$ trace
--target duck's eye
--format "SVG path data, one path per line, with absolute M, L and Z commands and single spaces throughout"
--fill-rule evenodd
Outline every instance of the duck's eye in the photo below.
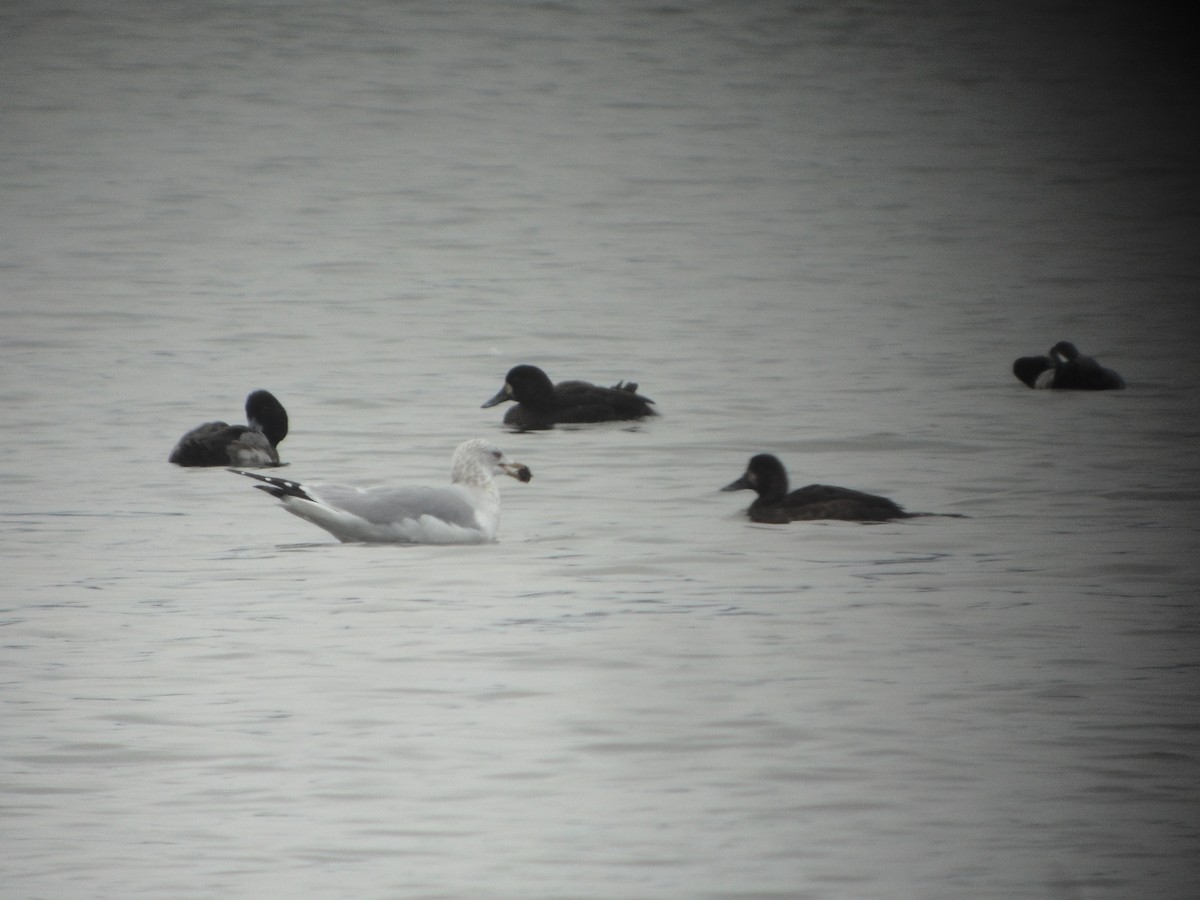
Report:
M 498 450 L 494 450 L 493 453 L 494 458 L 498 460 L 502 458 L 502 452 Z

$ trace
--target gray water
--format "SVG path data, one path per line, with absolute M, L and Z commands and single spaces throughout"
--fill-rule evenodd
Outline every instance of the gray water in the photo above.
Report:
M 1195 96 L 1172 24 L 1114 4 L 594 2 L 9 2 L 0 11 L 0 241 L 2 654 L 0 658 L 0 896 L 16 898 L 963 898 L 1184 898 L 1194 896 L 1200 828 L 1197 750 L 1198 418 Z M 343 546 L 223 470 L 177 470 L 164 460 L 181 432 L 208 418 L 238 419 L 247 391 L 272 389 L 291 412 L 288 477 L 370 483 L 443 482 L 457 442 L 488 435 L 535 472 L 528 486 L 505 479 L 500 542 L 474 547 Z M 663 414 L 645 423 L 508 435 L 485 401 L 515 362 L 538 363 L 555 378 L 636 379 Z M 879 524 L 750 525 L 746 495 L 717 492 L 762 451 L 778 454 L 794 477 L 884 493 L 913 509 L 964 515 Z M 1029 391 L 1010 376 L 1010 362 L 1067 338 L 1123 373 L 1128 391 L 1076 395 Z

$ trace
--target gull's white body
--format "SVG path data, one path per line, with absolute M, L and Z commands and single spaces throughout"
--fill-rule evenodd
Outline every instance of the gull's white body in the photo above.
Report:
M 495 542 L 499 524 L 500 494 L 493 475 L 502 473 L 527 482 L 531 476 L 526 466 L 509 461 L 495 445 L 485 440 L 469 440 L 458 447 L 452 458 L 450 485 L 364 488 L 338 484 L 302 484 L 275 477 L 246 472 L 239 473 L 263 483 L 255 486 L 277 497 L 288 511 L 326 530 L 343 542 L 374 542 L 454 544 Z

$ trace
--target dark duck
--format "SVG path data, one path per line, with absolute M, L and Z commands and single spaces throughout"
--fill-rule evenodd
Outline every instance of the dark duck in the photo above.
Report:
M 500 390 L 481 407 L 488 408 L 510 400 L 517 403 L 504 414 L 504 424 L 523 430 L 549 428 L 557 424 L 575 424 L 638 419 L 656 414 L 652 406 L 654 401 L 637 393 L 638 384 L 621 382 L 611 387 L 598 386 L 585 381 L 573 380 L 553 384 L 544 371 L 532 365 L 519 365 L 510 369 Z
M 257 390 L 248 395 L 245 404 L 247 425 L 231 425 L 220 420 L 202 424 L 183 435 L 170 453 L 168 462 L 187 467 L 224 466 L 260 467 L 281 465 L 277 448 L 288 432 L 288 415 L 281 403 L 267 390 Z
M 1117 372 L 1102 366 L 1093 358 L 1080 353 L 1073 343 L 1063 341 L 1054 345 L 1046 356 L 1019 357 L 1013 364 L 1013 374 L 1032 389 L 1082 390 L 1117 390 L 1125 388 L 1125 381 Z
M 924 515 L 919 513 L 908 513 L 888 498 L 842 487 L 814 484 L 789 492 L 788 474 L 778 458 L 770 454 L 759 454 L 751 458 L 744 474 L 738 479 L 724 487 L 722 491 L 753 490 L 758 495 L 746 512 L 751 521 L 767 524 L 780 524 L 794 521 L 817 520 L 880 521 Z

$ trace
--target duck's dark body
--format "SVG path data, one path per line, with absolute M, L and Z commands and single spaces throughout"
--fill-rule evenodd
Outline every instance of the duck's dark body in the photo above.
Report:
M 653 401 L 637 393 L 638 384 L 621 382 L 611 387 L 604 387 L 578 380 L 564 381 L 554 385 L 542 370 L 533 366 L 521 365 L 510 369 L 499 392 L 482 405 L 484 409 L 512 399 L 516 404 L 505 413 L 504 424 L 523 430 L 549 428 L 557 424 L 577 424 L 638 419 L 656 414 L 652 407 Z
M 1116 371 L 1101 366 L 1093 357 L 1082 355 L 1072 343 L 1064 341 L 1054 345 L 1046 356 L 1020 357 L 1013 364 L 1014 375 L 1029 387 L 1039 389 L 1076 390 L 1119 390 L 1125 388 L 1125 381 Z
M 1055 373 L 1055 364 L 1049 356 L 1041 355 L 1037 356 L 1021 357 L 1014 361 L 1012 368 L 1014 375 L 1030 388 L 1045 388 L 1052 387 L 1052 383 Z
M 760 454 L 751 458 L 746 471 L 739 479 L 724 487 L 722 491 L 753 490 L 759 495 L 746 511 L 751 521 L 768 524 L 779 524 L 795 521 L 830 519 L 856 521 L 882 521 L 919 515 L 906 512 L 897 504 L 888 498 L 842 487 L 814 484 L 789 492 L 788 476 L 781 462 L 771 454 Z
M 233 425 L 220 421 L 204 423 L 183 435 L 170 453 L 168 462 L 185 467 L 234 466 L 279 466 L 280 462 L 277 446 L 288 433 L 288 417 L 284 408 L 269 391 L 257 390 L 248 395 L 245 406 L 248 425 Z

